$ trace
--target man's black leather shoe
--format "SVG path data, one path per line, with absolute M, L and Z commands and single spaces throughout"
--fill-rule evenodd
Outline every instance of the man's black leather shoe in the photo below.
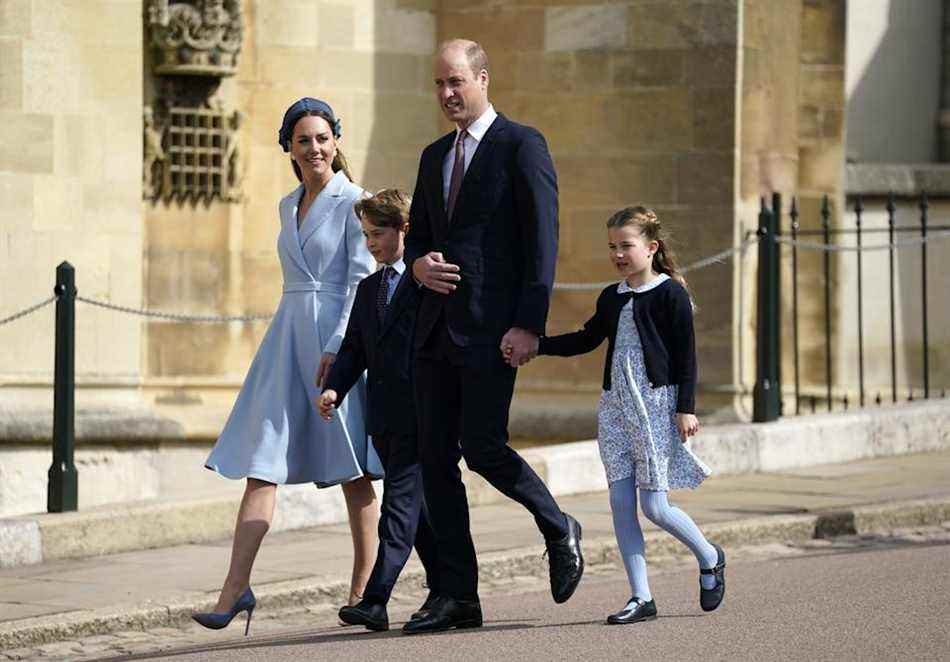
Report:
M 703 611 L 712 611 L 718 608 L 724 597 L 725 590 L 724 571 L 726 563 L 725 554 L 721 547 L 713 543 L 713 547 L 717 550 L 717 564 L 712 568 L 699 570 L 701 575 L 714 575 L 716 583 L 713 589 L 705 589 L 700 584 L 700 604 Z
M 571 516 L 565 513 L 568 526 L 568 534 L 561 540 L 547 543 L 547 552 L 549 559 L 549 568 L 552 597 L 556 603 L 562 603 L 568 600 L 574 592 L 583 574 L 584 568 L 584 561 L 580 543 L 582 535 L 581 525 Z
M 414 620 L 424 617 L 431 608 L 437 597 L 437 594 L 432 591 L 430 591 L 426 599 L 419 609 L 410 616 L 410 620 Z
M 653 600 L 646 602 L 640 598 L 636 597 L 632 597 L 625 607 L 619 612 L 607 616 L 607 624 L 629 624 L 644 621 L 655 620 L 657 617 L 657 609 Z
M 412 619 L 403 626 L 403 633 L 408 634 L 443 631 L 455 628 L 474 628 L 482 626 L 482 615 L 479 601 L 462 601 L 446 596 L 436 596 L 430 609 L 421 617 Z
M 384 631 L 389 629 L 389 624 L 387 610 L 384 604 L 369 602 L 362 600 L 355 605 L 342 607 L 339 611 L 338 615 L 341 621 L 351 625 L 364 625 L 368 630 L 379 631 Z

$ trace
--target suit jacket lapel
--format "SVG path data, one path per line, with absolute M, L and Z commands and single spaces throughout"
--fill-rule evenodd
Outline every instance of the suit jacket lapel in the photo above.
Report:
M 304 188 L 302 183 L 294 192 L 284 198 L 280 204 L 281 230 L 278 241 L 284 243 L 284 249 L 301 271 L 301 281 L 313 278 L 310 268 L 302 251 L 297 224 L 297 210 Z
M 390 329 L 404 307 L 402 304 L 404 299 L 408 296 L 411 288 L 416 286 L 407 268 L 399 282 L 387 308 L 385 318 L 377 336 L 377 340 L 381 339 Z
M 347 180 L 343 171 L 336 172 L 330 181 L 313 202 L 299 229 L 299 243 L 302 248 L 307 241 L 332 215 L 334 211 L 344 200 L 343 193 Z
M 484 164 L 488 162 L 488 155 L 492 152 L 494 140 L 506 128 L 507 120 L 503 115 L 499 113 L 488 129 L 478 145 L 464 177 L 459 195 L 459 200 L 467 190 L 477 186 L 484 168 Z
M 378 339 L 380 337 L 382 328 L 377 312 L 376 301 L 377 292 L 382 279 L 382 268 L 368 277 L 370 280 L 368 289 L 372 292 L 372 297 L 368 297 L 368 300 L 364 306 L 368 309 L 363 313 L 369 317 L 369 323 L 372 330 L 372 338 Z

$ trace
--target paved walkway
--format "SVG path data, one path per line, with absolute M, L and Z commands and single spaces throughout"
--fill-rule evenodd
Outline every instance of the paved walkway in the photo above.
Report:
M 162 603 L 195 591 L 216 592 L 225 576 L 231 541 L 133 552 L 83 560 L 58 562 L 0 570 L 0 623 L 38 616 L 65 614 L 72 611 L 151 602 Z M 674 499 L 701 524 L 923 498 L 950 496 L 950 451 L 806 468 L 783 473 L 711 478 L 696 492 L 674 492 Z M 349 532 L 345 524 L 271 535 L 266 538 L 252 577 L 254 586 L 295 579 L 348 580 L 352 560 Z M 537 548 L 539 554 L 544 550 L 531 517 L 515 503 L 475 507 L 472 512 L 473 532 L 479 552 Z M 606 493 L 559 498 L 560 506 L 583 522 L 585 539 L 613 535 Z

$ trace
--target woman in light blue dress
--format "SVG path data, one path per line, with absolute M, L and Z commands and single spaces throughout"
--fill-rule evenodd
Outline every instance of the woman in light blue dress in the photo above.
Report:
M 382 466 L 364 432 L 365 382 L 360 382 L 330 424 L 320 419 L 314 404 L 325 376 L 341 345 L 358 282 L 375 270 L 375 262 L 365 246 L 360 225 L 352 207 L 364 192 L 351 182 L 338 144 L 340 124 L 327 103 L 305 97 L 288 108 L 279 136 L 281 146 L 291 154 L 291 163 L 301 185 L 279 202 L 280 228 L 277 247 L 284 280 L 281 301 L 256 355 L 227 422 L 205 465 L 231 479 L 248 479 L 237 521 L 229 571 L 213 614 L 197 614 L 194 618 L 207 627 L 224 627 L 235 613 L 253 610 L 254 599 L 249 587 L 251 566 L 274 513 L 277 485 L 313 482 L 319 487 L 341 484 L 347 503 L 354 544 L 354 566 L 349 603 L 355 603 L 361 596 L 375 559 L 378 510 L 371 480 L 382 476 Z

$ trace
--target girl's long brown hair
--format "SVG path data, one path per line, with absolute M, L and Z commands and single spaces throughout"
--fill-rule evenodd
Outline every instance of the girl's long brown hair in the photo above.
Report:
M 687 288 L 687 284 L 683 275 L 679 272 L 676 256 L 669 243 L 669 234 L 662 226 L 654 210 L 641 206 L 630 206 L 622 209 L 611 216 L 607 223 L 607 228 L 616 228 L 631 226 L 637 227 L 642 237 L 648 241 L 656 241 L 658 245 L 657 250 L 653 256 L 653 269 L 660 273 L 664 273 Z

